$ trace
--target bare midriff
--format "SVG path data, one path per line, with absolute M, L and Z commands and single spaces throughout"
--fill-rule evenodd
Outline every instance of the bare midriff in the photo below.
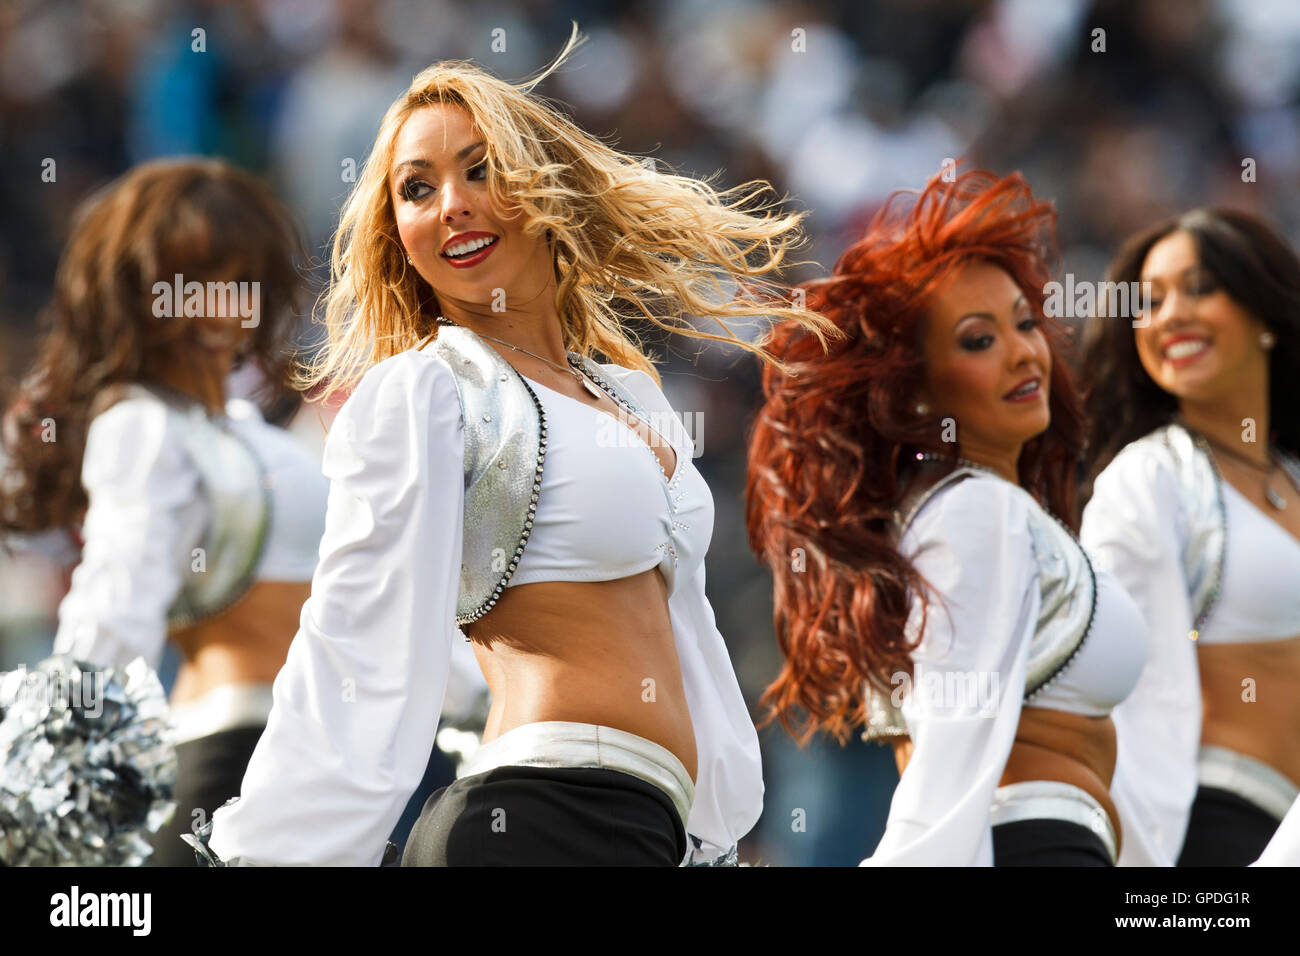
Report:
M 1022 709 L 1015 739 L 1000 781 L 1000 786 L 1023 782 L 1054 781 L 1076 786 L 1095 798 L 1108 814 L 1115 830 L 1118 846 L 1122 836 L 1118 813 L 1109 795 L 1116 759 L 1116 736 L 1113 723 L 1109 717 L 1093 717 L 1044 708 L 1026 707 Z M 901 774 L 911 757 L 913 744 L 909 738 L 901 738 L 894 743 L 896 759 Z
M 536 582 L 508 588 L 491 612 L 465 628 L 491 692 L 492 702 L 483 737 L 484 744 L 517 727 L 540 721 L 565 721 L 603 725 L 644 737 L 676 755 L 694 782 L 697 774 L 697 756 L 694 731 L 686 698 L 669 614 L 666 584 L 657 567 L 632 576 L 604 582 Z
M 301 610 L 310 593 L 310 582 L 258 581 L 233 605 L 216 616 L 170 635 L 185 656 L 172 693 L 172 705 L 179 705 L 191 701 L 222 685 L 244 683 L 272 683 L 285 662 L 289 647 L 298 629 Z
M 1280 640 L 1196 645 L 1202 694 L 1202 743 L 1225 748 L 1259 760 L 1300 786 L 1300 690 L 1300 636 Z

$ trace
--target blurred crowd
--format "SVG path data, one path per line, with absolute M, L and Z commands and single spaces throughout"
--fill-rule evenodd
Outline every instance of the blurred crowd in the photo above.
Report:
M 172 154 L 218 154 L 266 175 L 294 210 L 317 260 L 312 273 L 318 283 L 339 206 L 387 108 L 415 72 L 437 59 L 469 58 L 507 79 L 521 79 L 550 61 L 576 21 L 590 41 L 540 92 L 568 104 L 579 124 L 629 152 L 729 186 L 763 178 L 809 216 L 810 242 L 792 281 L 824 274 L 892 189 L 919 187 L 950 158 L 1002 173 L 1021 169 L 1036 191 L 1057 205 L 1063 270 L 1093 280 L 1123 237 L 1169 213 L 1204 204 L 1229 204 L 1265 215 L 1300 240 L 1300 4 L 1288 0 L 551 0 L 14 0 L 0 7 L 0 371 L 9 382 L 27 366 L 73 208 L 93 190 L 140 160 Z M 772 634 L 770 577 L 748 551 L 743 520 L 744 441 L 758 394 L 758 372 L 741 351 L 654 340 L 670 401 L 694 420 L 699 466 L 714 492 L 717 520 L 708 561 L 708 591 L 747 698 L 755 702 L 780 665 Z M 869 853 L 881 833 L 896 772 L 888 748 L 818 742 L 800 751 L 777 725 L 763 729 L 768 807 L 742 855 L 765 864 L 852 864 Z M 40 658 L 48 650 L 61 583 L 49 568 L 0 557 L 0 669 Z

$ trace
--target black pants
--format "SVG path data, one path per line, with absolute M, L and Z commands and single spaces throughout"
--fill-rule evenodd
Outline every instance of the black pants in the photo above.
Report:
M 1253 803 L 1232 792 L 1216 788 L 1200 786 L 1192 806 L 1187 833 L 1178 861 L 1179 867 L 1216 866 L 1246 866 L 1257 859 L 1280 825 L 1280 821 Z
M 182 833 L 190 833 L 211 819 L 213 812 L 231 798 L 239 796 L 242 779 L 264 727 L 254 726 L 231 729 L 177 744 L 176 812 L 172 819 L 148 839 L 154 851 L 148 862 L 153 866 L 196 866 L 195 851 L 179 838 Z M 202 816 L 195 815 L 196 810 L 202 810 Z
M 686 835 L 681 818 L 666 792 L 632 775 L 608 769 L 506 766 L 460 779 L 431 795 L 411 833 L 402 856 L 402 866 L 678 866 L 686 853 Z
M 1109 867 L 1114 865 L 1104 843 L 1099 836 L 1088 828 L 1079 824 L 1056 819 L 1033 819 L 1000 824 L 992 828 L 994 866 L 1085 867 Z

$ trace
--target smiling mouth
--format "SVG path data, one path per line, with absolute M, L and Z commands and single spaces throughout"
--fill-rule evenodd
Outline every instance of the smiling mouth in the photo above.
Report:
M 1167 346 L 1162 350 L 1162 354 L 1165 359 L 1172 362 L 1178 362 L 1190 359 L 1203 353 L 1210 347 L 1209 339 L 1196 339 L 1194 340 L 1181 340 Z
M 493 246 L 498 241 L 498 237 L 492 236 L 478 238 L 454 245 L 440 254 L 453 261 L 467 259 L 486 248 Z
M 1040 391 L 1041 385 L 1041 379 L 1035 378 L 1024 383 L 1004 396 L 1004 400 L 1011 401 L 1022 401 L 1033 397 Z

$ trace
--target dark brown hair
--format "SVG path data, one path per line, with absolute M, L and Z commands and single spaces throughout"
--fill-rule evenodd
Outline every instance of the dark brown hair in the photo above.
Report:
M 1245 212 L 1218 208 L 1200 208 L 1165 220 L 1127 239 L 1111 262 L 1106 277 L 1110 282 L 1137 283 L 1151 247 L 1177 230 L 1189 233 L 1195 245 L 1200 265 L 1212 275 L 1232 299 L 1274 332 L 1277 341 L 1269 356 L 1270 443 L 1292 454 L 1300 454 L 1300 279 L 1300 261 L 1291 246 L 1264 221 Z M 1140 362 L 1131 321 L 1099 314 L 1087 327 L 1084 352 L 1085 379 L 1089 384 L 1087 407 L 1090 429 L 1085 469 L 1088 486 L 1124 446 L 1172 420 L 1179 408 L 1178 399 L 1154 383 Z
M 20 532 L 66 527 L 79 521 L 87 502 L 79 475 L 89 424 L 118 384 L 149 381 L 160 364 L 183 359 L 192 342 L 192 318 L 154 316 L 154 285 L 181 274 L 186 282 L 230 277 L 217 271 L 236 269 L 240 280 L 260 283 L 259 320 L 243 359 L 258 364 L 268 385 L 257 397 L 272 415 L 294 397 L 286 385 L 291 356 L 287 341 L 302 285 L 298 262 L 306 260 L 293 220 L 267 187 L 252 175 L 215 158 L 155 161 L 140 165 L 92 196 L 79 207 L 56 273 L 53 299 L 41 317 L 45 331 L 33 366 L 5 412 L 0 436 L 10 461 L 0 494 L 0 525 Z M 42 422 L 55 421 L 58 441 L 42 440 Z

